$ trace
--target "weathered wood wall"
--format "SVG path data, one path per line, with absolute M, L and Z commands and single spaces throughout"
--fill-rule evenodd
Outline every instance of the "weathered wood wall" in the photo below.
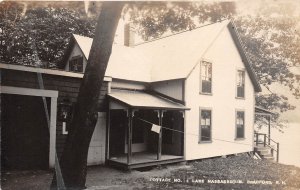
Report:
M 42 74 L 44 85 L 45 90 L 55 90 L 59 92 L 58 99 L 58 104 L 67 98 L 72 101 L 70 102 L 75 102 L 79 91 L 80 84 L 82 79 L 81 78 L 77 78 L 62 76 L 46 74 Z M 39 89 L 37 73 L 20 71 L 15 70 L 1 69 L 1 85 L 6 86 L 18 87 L 27 88 Z M 62 134 L 62 122 L 57 121 L 56 132 L 56 144 L 58 156 L 62 153 L 64 144 L 67 136 Z M 108 82 L 104 82 L 102 86 L 98 103 L 99 105 L 99 112 L 107 112 L 107 102 L 105 101 L 108 88 Z

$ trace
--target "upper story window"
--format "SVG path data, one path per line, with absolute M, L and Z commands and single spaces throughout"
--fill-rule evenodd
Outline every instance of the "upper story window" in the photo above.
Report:
M 201 80 L 200 84 L 201 86 L 200 88 L 202 93 L 208 93 L 208 94 L 212 93 L 212 63 L 204 61 L 202 62 L 201 63 L 201 74 L 200 78 Z
M 245 117 L 244 111 L 237 111 L 236 114 L 236 139 L 243 138 L 244 138 L 245 125 L 244 118 L 245 120 L 244 115 Z
M 207 109 L 202 109 L 204 110 L 200 110 L 200 121 L 199 138 L 199 142 L 210 142 L 211 140 L 211 124 L 212 126 L 211 118 L 212 120 L 211 114 L 211 110 Z
M 69 62 L 69 70 L 73 72 L 83 72 L 83 57 L 81 56 L 77 56 L 72 58 L 71 59 Z
M 236 97 L 240 98 L 244 98 L 245 96 L 245 71 L 243 70 L 238 70 L 237 73 L 237 92 Z

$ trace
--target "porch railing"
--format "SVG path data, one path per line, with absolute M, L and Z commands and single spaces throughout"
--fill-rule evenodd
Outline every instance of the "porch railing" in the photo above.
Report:
M 274 150 L 276 153 L 276 160 L 278 163 L 279 159 L 279 142 L 277 142 L 270 138 L 267 134 L 261 133 L 259 133 L 255 132 L 254 135 L 254 141 L 256 146 L 260 145 L 261 144 L 265 147 L 269 147 L 271 149 L 271 153 L 274 158 Z M 260 140 L 261 135 L 263 138 L 263 140 Z M 272 146 L 273 143 L 273 145 L 275 144 L 276 146 Z

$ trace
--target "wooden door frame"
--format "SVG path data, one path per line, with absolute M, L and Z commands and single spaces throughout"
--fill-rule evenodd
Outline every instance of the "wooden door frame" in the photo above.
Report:
M 29 88 L 16 87 L 8 86 L 0 86 L 0 94 L 6 94 L 25 95 L 30 96 L 47 97 L 51 98 L 50 115 L 50 127 L 49 131 L 50 135 L 49 150 L 49 166 L 50 168 L 54 168 L 55 163 L 56 133 L 56 127 L 57 109 L 57 105 L 58 91 L 50 90 L 35 89 Z

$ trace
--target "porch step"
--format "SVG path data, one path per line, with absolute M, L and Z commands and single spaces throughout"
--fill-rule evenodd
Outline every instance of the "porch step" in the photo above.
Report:
M 256 146 L 254 149 L 255 153 L 256 151 L 258 155 L 263 159 L 269 160 L 273 161 L 274 159 L 273 155 L 271 153 L 271 147 L 265 146 L 267 147 L 261 146 Z
M 274 160 L 274 157 L 270 154 L 266 154 L 268 155 L 262 155 L 263 159 L 270 160 Z

